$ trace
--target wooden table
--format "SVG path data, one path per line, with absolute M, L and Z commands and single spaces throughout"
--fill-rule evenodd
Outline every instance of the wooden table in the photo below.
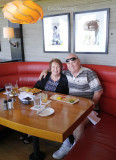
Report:
M 16 102 L 14 102 L 14 109 L 4 111 L 3 106 L 3 101 L 8 97 L 2 93 L 4 92 L 0 92 L 0 124 L 2 125 L 21 132 L 29 134 L 35 137 L 38 137 L 58 142 L 63 142 L 73 131 L 84 119 L 92 110 L 92 103 L 90 100 L 83 98 L 79 97 L 79 102 L 74 104 L 69 104 L 62 102 L 52 100 L 51 105 L 52 108 L 54 108 L 55 112 L 54 114 L 46 117 L 42 117 L 37 115 L 37 111 L 32 110 L 30 109 L 33 105 L 33 103 L 29 104 L 30 105 L 22 104 L 18 98 L 17 96 L 16 98 Z M 48 92 L 49 98 L 52 94 L 56 94 L 56 93 Z

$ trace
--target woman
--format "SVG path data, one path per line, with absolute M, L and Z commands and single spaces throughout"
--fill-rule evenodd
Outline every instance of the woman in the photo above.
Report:
M 62 73 L 62 62 L 58 59 L 52 59 L 50 62 L 49 66 L 50 70 L 50 72 L 48 72 L 47 76 L 38 81 L 37 82 L 34 87 L 34 88 L 38 88 L 43 90 L 55 92 L 60 93 L 67 94 L 69 93 L 68 82 L 68 81 L 65 75 L 63 74 Z
M 58 93 L 69 94 L 68 81 L 65 75 L 63 74 L 62 73 L 62 62 L 58 59 L 52 59 L 50 62 L 49 66 L 50 70 L 45 78 L 40 79 L 42 80 L 37 81 L 37 82 L 34 87 L 35 88 L 37 88 L 48 91 L 56 92 Z M 32 137 L 31 136 L 26 134 L 21 134 L 23 135 L 19 138 L 26 144 L 29 144 L 30 143 L 32 139 L 31 139 Z

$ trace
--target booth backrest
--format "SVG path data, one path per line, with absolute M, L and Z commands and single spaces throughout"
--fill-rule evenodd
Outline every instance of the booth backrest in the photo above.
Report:
M 44 69 L 48 69 L 49 67 L 49 62 L 13 62 L 9 63 L 0 63 L 0 88 L 4 88 L 5 83 L 7 83 L 12 82 L 10 83 L 15 84 L 18 79 L 18 83 L 19 87 L 24 86 L 26 86 L 33 87 L 36 82 L 37 81 L 40 74 Z M 66 69 L 66 64 L 63 64 L 63 69 Z
M 87 67 L 95 71 L 97 74 L 100 80 L 103 87 L 103 91 L 104 91 L 99 103 L 100 106 L 102 110 L 103 111 L 112 115 L 116 117 L 116 67 L 110 66 L 97 65 L 89 64 L 84 64 L 83 66 Z
M 3 88 L 5 84 L 6 83 L 10 82 L 15 84 L 18 79 L 18 83 L 19 87 L 24 86 L 26 86 L 33 87 L 36 82 L 37 81 L 40 74 L 43 69 L 48 69 L 49 67 L 49 62 L 13 62 L 9 63 L 0 63 L 0 88 Z M 116 67 L 110 66 L 97 65 L 89 64 L 83 64 L 83 66 L 87 67 L 95 71 L 97 74 L 102 84 L 104 91 L 99 103 L 100 106 L 102 110 L 103 111 L 112 115 L 116 117 Z M 66 64 L 63 64 L 63 69 L 67 69 Z

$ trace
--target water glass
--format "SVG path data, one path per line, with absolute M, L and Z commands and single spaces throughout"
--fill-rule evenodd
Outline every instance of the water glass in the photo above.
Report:
M 41 106 L 41 96 L 39 95 L 33 95 L 34 106 Z
M 12 84 L 11 83 L 7 83 L 6 85 L 5 83 L 5 90 L 8 95 L 11 93 L 12 89 Z

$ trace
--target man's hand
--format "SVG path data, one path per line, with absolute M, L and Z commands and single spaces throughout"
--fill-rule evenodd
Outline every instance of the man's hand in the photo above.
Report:
M 42 71 L 38 79 L 39 80 L 43 79 L 41 78 L 43 77 L 44 79 L 49 71 L 50 70 L 46 69 Z
M 101 90 L 96 92 L 95 91 L 93 98 L 94 105 L 96 105 L 98 103 L 101 96 L 103 92 L 103 90 Z

